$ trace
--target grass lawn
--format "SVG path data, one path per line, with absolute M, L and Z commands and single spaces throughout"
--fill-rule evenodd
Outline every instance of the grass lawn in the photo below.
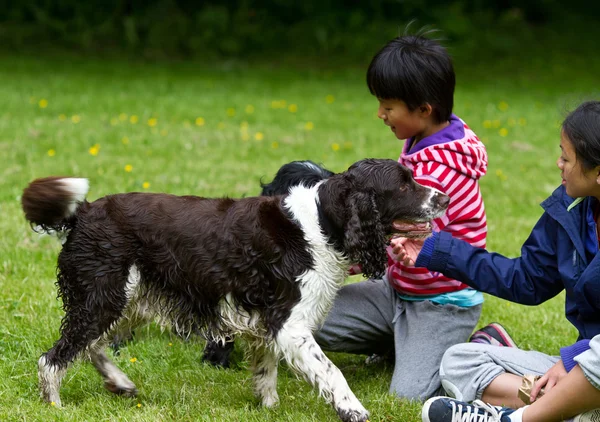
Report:
M 115 360 L 137 386 L 140 394 L 135 400 L 113 396 L 103 388 L 101 378 L 89 363 L 76 362 L 65 377 L 61 391 L 64 408 L 55 409 L 40 401 L 37 389 L 37 358 L 56 341 L 62 313 L 54 285 L 58 241 L 32 233 L 23 217 L 19 201 L 22 190 L 32 178 L 53 175 L 75 175 L 91 179 L 90 200 L 115 192 L 140 191 L 236 197 L 258 194 L 260 178 L 269 179 L 283 163 L 297 159 L 313 159 L 338 172 L 366 156 L 397 158 L 402 145 L 376 117 L 376 101 L 368 92 L 364 80 L 365 67 L 274 67 L 264 63 L 148 63 L 63 57 L 48 58 L 2 56 L 0 65 L 0 260 L 0 420 L 123 421 L 220 420 L 278 421 L 335 420 L 335 413 L 307 384 L 282 367 L 279 377 L 280 407 L 270 410 L 260 408 L 253 396 L 249 371 L 242 357 L 242 344 L 236 350 L 237 366 L 230 370 L 218 370 L 199 363 L 204 343 L 196 338 L 185 342 L 153 325 L 136 331 L 136 340 L 124 347 Z M 559 153 L 559 124 L 566 110 L 597 93 L 600 62 L 596 54 L 559 56 L 550 53 L 535 59 L 505 58 L 475 66 L 457 62 L 458 84 L 454 109 L 475 131 L 488 147 L 489 169 L 481 183 L 489 224 L 488 248 L 514 257 L 542 211 L 538 204 L 560 183 L 555 161 Z M 487 297 L 480 325 L 499 320 L 507 326 L 520 346 L 557 354 L 559 347 L 575 341 L 576 333 L 563 317 L 563 294 L 541 306 L 530 308 Z M 364 356 L 329 354 L 342 371 L 356 395 L 371 412 L 371 421 L 420 421 L 420 405 L 397 400 L 387 394 L 392 367 L 364 365 Z

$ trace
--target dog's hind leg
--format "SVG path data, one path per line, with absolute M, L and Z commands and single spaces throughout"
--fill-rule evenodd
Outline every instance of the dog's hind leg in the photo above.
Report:
M 328 359 L 314 339 L 310 330 L 302 326 L 287 324 L 276 334 L 275 342 L 277 347 L 290 367 L 305 378 L 309 383 L 318 388 L 321 395 L 332 404 L 341 419 L 346 422 L 364 422 L 368 420 L 369 414 L 352 392 L 340 370 Z
M 264 344 L 264 340 L 260 339 L 249 343 L 249 352 L 251 370 L 253 374 L 254 391 L 256 395 L 261 401 L 262 405 L 266 407 L 272 407 L 278 404 L 279 400 L 276 388 L 277 386 L 277 372 L 278 360 L 276 355 L 273 350 Z
M 63 300 L 63 306 L 66 312 L 61 325 L 61 336 L 51 349 L 40 357 L 38 364 L 38 375 L 41 395 L 44 400 L 57 406 L 61 405 L 59 391 L 61 382 L 69 365 L 76 357 L 89 348 L 96 367 L 100 366 L 108 372 L 113 368 L 103 362 L 102 355 L 95 349 L 98 343 L 123 315 L 123 310 L 132 296 L 128 289 L 139 282 L 139 273 L 132 266 L 128 279 L 119 286 L 119 282 L 115 282 L 114 275 L 105 274 L 100 278 L 94 266 L 85 267 L 85 271 L 81 271 L 81 267 L 75 267 L 64 253 L 59 258 L 59 292 Z M 113 285 L 113 290 L 109 294 L 100 288 L 107 285 Z M 131 386 L 126 386 L 131 392 Z M 97 274 L 94 278 L 91 274 Z
M 90 357 L 92 363 L 104 379 L 104 385 L 106 389 L 113 393 L 131 397 L 135 396 L 138 393 L 135 385 L 108 357 L 105 353 L 104 350 L 106 342 L 101 340 L 90 348 Z

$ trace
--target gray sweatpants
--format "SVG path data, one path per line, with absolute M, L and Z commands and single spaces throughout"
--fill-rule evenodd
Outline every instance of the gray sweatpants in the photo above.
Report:
M 395 365 L 390 388 L 391 393 L 403 398 L 424 400 L 441 392 L 441 381 L 439 375 L 439 368 L 443 353 L 452 345 L 466 341 L 477 323 L 481 312 L 481 305 L 470 307 L 460 307 L 453 305 L 440 305 L 429 301 L 413 302 L 401 300 L 386 280 L 370 280 L 344 286 L 338 293 L 333 306 L 321 330 L 315 334 L 316 340 L 324 350 L 369 355 L 375 353 L 381 354 L 393 351 L 395 355 Z
M 444 353 L 440 368 L 440 376 L 442 380 L 442 385 L 447 394 L 459 400 L 470 402 L 476 399 L 481 399 L 482 393 L 495 378 L 503 373 L 509 373 L 521 376 L 528 374 L 543 375 L 561 358 L 557 356 L 551 356 L 535 351 L 527 351 L 512 347 L 504 347 L 475 343 L 463 343 L 451 347 Z

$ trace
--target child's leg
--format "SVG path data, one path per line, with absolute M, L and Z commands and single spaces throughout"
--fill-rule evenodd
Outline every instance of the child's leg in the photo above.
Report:
M 580 366 L 576 366 L 548 392 L 538 399 L 531 405 L 524 409 L 522 420 L 524 422 L 559 422 L 576 415 L 593 409 L 600 408 L 600 390 L 595 386 L 591 384 Z M 596 367 L 594 370 L 596 374 L 600 372 L 600 368 Z
M 491 404 L 513 407 L 519 407 L 524 405 L 517 395 L 521 377 L 526 374 L 542 375 L 558 361 L 558 357 L 549 356 L 536 351 L 526 351 L 511 347 L 502 347 L 473 343 L 466 343 L 456 345 L 447 350 L 443 357 L 440 369 L 441 383 L 448 394 L 460 400 L 467 402 L 477 399 L 481 399 Z
M 369 280 L 347 285 L 341 288 L 337 295 L 332 308 L 322 328 L 314 334 L 314 338 L 323 350 L 339 352 L 362 354 L 385 353 L 393 348 L 393 337 L 392 322 L 395 310 L 395 295 L 386 280 Z
M 439 305 L 429 301 L 409 302 L 398 299 L 396 315 L 394 319 L 395 359 L 395 366 L 390 389 L 391 393 L 404 398 L 424 400 L 441 392 L 441 382 L 439 374 L 440 362 L 445 351 L 451 346 L 461 342 L 465 342 L 477 324 L 481 311 L 481 305 L 466 308 L 453 305 Z

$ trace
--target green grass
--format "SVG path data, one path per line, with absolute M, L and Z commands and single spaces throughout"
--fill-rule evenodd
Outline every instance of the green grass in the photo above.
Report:
M 90 199 L 121 191 L 145 191 L 212 196 L 258 195 L 260 178 L 269 179 L 281 164 L 296 159 L 313 159 L 338 172 L 366 156 L 397 158 L 402 145 L 375 116 L 376 102 L 365 87 L 363 66 L 321 68 L 317 66 L 279 67 L 266 63 L 144 63 L 59 56 L 52 58 L 0 56 L 0 233 L 0 420 L 122 421 L 221 420 L 280 421 L 335 420 L 335 412 L 307 385 L 282 366 L 279 377 L 280 407 L 270 410 L 260 408 L 252 394 L 251 384 L 241 345 L 235 350 L 239 364 L 231 370 L 219 370 L 200 364 L 203 342 L 197 339 L 184 342 L 154 325 L 138 330 L 136 340 L 125 347 L 115 361 L 139 387 L 139 397 L 132 399 L 113 396 L 103 389 L 101 379 L 89 363 L 76 362 L 65 377 L 61 392 L 64 408 L 54 409 L 38 399 L 36 359 L 55 342 L 62 314 L 54 286 L 58 241 L 31 232 L 18 204 L 22 190 L 32 178 L 50 175 L 76 175 L 91 179 Z M 565 110 L 596 93 L 600 61 L 590 50 L 589 56 L 550 53 L 526 60 L 517 57 L 479 64 L 457 63 L 458 83 L 454 111 L 467 121 L 489 148 L 489 174 L 480 180 L 489 222 L 488 248 L 514 257 L 542 211 L 538 205 L 560 181 L 554 162 L 558 154 L 559 125 Z M 499 320 L 508 327 L 520 346 L 553 353 L 576 338 L 575 330 L 564 320 L 562 295 L 534 309 L 487 297 L 480 325 Z M 372 414 L 371 421 L 419 421 L 420 404 L 398 400 L 387 394 L 392 367 L 363 365 L 364 356 L 329 354 L 359 398 Z M 195 125 L 200 116 L 204 125 Z

